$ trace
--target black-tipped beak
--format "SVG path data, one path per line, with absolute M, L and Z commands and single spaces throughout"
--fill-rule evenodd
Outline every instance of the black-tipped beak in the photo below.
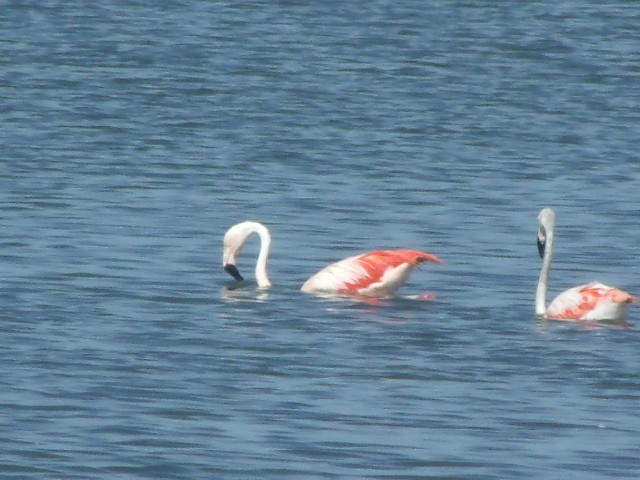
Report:
M 537 239 L 537 245 L 539 254 L 542 259 L 544 256 L 545 249 L 546 245 L 546 238 L 542 237 L 539 235 Z
M 223 269 L 237 281 L 243 281 L 244 279 L 241 275 L 237 268 L 234 264 L 226 264 Z

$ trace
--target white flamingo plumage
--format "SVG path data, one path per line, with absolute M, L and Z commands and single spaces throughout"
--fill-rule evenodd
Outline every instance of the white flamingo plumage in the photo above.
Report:
M 244 281 L 236 266 L 236 258 L 252 234 L 258 234 L 261 240 L 261 245 L 255 269 L 255 276 L 259 288 L 266 289 L 273 286 L 267 274 L 267 262 L 270 250 L 271 240 L 271 236 L 269 230 L 263 224 L 253 221 L 245 221 L 231 227 L 226 233 L 223 240 L 223 264 L 224 270 L 232 276 L 236 281 Z
M 307 280 L 300 289 L 307 293 L 321 293 L 381 298 L 393 295 L 400 286 L 405 283 L 414 268 L 424 262 L 443 263 L 438 257 L 427 252 L 403 249 L 394 249 L 390 250 L 378 250 L 347 258 L 329 265 Z M 267 262 L 271 241 L 271 237 L 266 226 L 258 222 L 246 221 L 231 227 L 224 236 L 223 264 L 225 271 L 239 281 L 243 280 L 235 264 L 237 256 L 252 234 L 257 233 L 261 239 L 261 247 L 256 266 L 255 274 L 259 289 L 272 286 L 267 274 Z
M 546 301 L 547 283 L 552 259 L 555 221 L 555 212 L 550 208 L 543 208 L 538 215 L 539 228 L 538 233 L 538 248 L 540 255 L 543 259 L 543 263 L 536 291 L 536 315 L 555 320 L 624 321 L 630 303 L 636 303 L 637 299 L 625 291 L 597 282 L 593 282 L 568 289 L 560 294 L 546 308 Z

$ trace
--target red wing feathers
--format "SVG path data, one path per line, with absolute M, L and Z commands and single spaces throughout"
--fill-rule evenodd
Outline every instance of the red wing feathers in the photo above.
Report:
M 358 264 L 365 273 L 353 281 L 345 283 L 342 292 L 345 293 L 357 291 L 361 289 L 366 288 L 373 284 L 380 282 L 385 274 L 390 269 L 397 268 L 403 264 L 407 264 L 413 267 L 423 262 L 428 261 L 442 264 L 443 262 L 436 256 L 428 253 L 412 250 L 381 250 L 373 251 L 362 255 L 357 258 Z
M 561 311 L 554 314 L 554 318 L 563 319 L 578 319 L 582 318 L 601 304 L 606 302 L 617 303 L 637 303 L 637 298 L 632 296 L 628 293 L 616 288 L 607 287 L 600 284 L 595 283 L 591 284 L 587 284 L 578 291 L 579 297 L 573 305 L 570 305 Z

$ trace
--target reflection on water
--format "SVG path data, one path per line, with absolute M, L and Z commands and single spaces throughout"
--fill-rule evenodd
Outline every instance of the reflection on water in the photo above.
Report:
M 242 282 L 242 285 L 236 285 L 231 288 L 227 287 L 223 287 L 221 290 L 221 299 L 232 301 L 248 301 L 265 302 L 269 297 L 269 291 L 250 284 L 250 282 Z
M 542 316 L 536 316 L 536 324 L 537 322 L 539 332 L 548 332 L 555 325 L 563 325 L 571 328 L 572 325 L 581 330 L 588 331 L 597 330 L 602 328 L 625 329 L 629 329 L 634 328 L 634 324 L 624 320 L 576 320 L 554 319 L 548 319 Z

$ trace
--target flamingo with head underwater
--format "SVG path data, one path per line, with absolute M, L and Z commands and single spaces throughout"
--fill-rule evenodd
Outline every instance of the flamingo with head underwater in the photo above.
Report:
M 535 304 L 536 315 L 555 320 L 624 321 L 630 303 L 636 303 L 637 299 L 625 291 L 596 282 L 586 284 L 567 289 L 556 297 L 547 308 L 546 303 L 547 282 L 552 259 L 555 221 L 555 212 L 550 208 L 543 208 L 538 215 L 539 228 L 538 233 L 538 251 L 543 260 L 542 267 L 537 287 Z
M 380 298 L 392 296 L 406 281 L 415 267 L 424 262 L 443 263 L 438 257 L 428 252 L 404 249 L 392 249 L 388 250 L 376 250 L 347 258 L 329 265 L 311 277 L 302 285 L 301 290 L 307 293 L 320 293 Z M 245 221 L 231 227 L 224 236 L 223 255 L 223 265 L 226 272 L 239 281 L 244 280 L 236 266 L 236 258 L 251 235 L 258 234 L 261 240 L 261 246 L 256 265 L 255 276 L 259 288 L 265 289 L 272 286 L 267 273 L 267 263 L 271 242 L 269 230 L 261 223 L 253 221 Z

